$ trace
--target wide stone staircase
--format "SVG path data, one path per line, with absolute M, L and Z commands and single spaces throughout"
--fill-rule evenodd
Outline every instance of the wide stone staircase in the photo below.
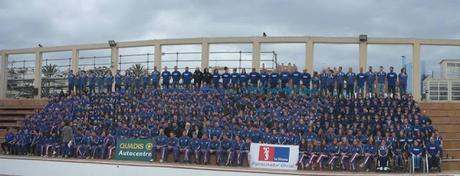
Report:
M 421 102 L 420 105 L 423 112 L 431 118 L 434 128 L 438 130 L 443 138 L 443 153 L 442 170 L 460 170 L 460 103 L 446 102 Z
M 22 125 L 22 121 L 27 117 L 31 115 L 36 111 L 42 109 L 49 102 L 46 100 L 26 100 L 4 99 L 0 99 L 0 142 L 3 142 L 5 134 L 9 128 L 18 128 Z

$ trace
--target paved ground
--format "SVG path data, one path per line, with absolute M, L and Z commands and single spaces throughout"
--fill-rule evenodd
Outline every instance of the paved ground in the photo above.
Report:
M 177 163 L 155 163 L 136 161 L 128 161 L 106 160 L 100 160 L 94 159 L 90 160 L 82 159 L 75 159 L 53 158 L 49 158 L 30 156 L 20 156 L 4 155 L 0 155 L 0 158 L 7 159 L 36 160 L 51 161 L 60 162 L 83 163 L 105 164 L 110 165 L 125 165 L 129 166 L 150 167 L 163 167 L 183 169 L 204 170 L 220 171 L 235 172 L 245 172 L 266 174 L 281 175 L 412 175 L 408 173 L 387 173 L 365 172 L 357 172 L 335 171 L 308 171 L 304 170 L 298 171 L 289 171 L 260 169 L 256 169 L 244 167 L 230 167 L 210 165 L 181 164 Z M 428 175 L 460 175 L 460 167 L 459 170 L 453 171 L 444 171 L 441 173 L 432 173 Z M 418 173 L 418 175 L 426 175 L 423 173 Z

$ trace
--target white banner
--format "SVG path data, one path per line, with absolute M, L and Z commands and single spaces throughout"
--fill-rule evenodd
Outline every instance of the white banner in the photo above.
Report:
M 289 145 L 262 144 L 260 143 L 251 143 L 250 150 L 250 167 L 253 168 L 279 169 L 292 170 L 297 170 L 297 164 L 296 166 L 298 160 L 299 146 Z

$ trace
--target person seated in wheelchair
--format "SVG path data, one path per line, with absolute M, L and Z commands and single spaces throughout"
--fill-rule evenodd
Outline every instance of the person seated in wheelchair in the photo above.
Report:
M 429 164 L 428 163 L 429 170 L 434 169 L 436 169 L 435 168 L 440 170 L 440 161 L 441 157 L 440 156 L 441 150 L 440 146 L 436 143 L 434 138 L 431 138 L 429 143 L 426 146 L 426 150 L 428 157 L 427 159 Z
M 378 150 L 377 167 L 377 171 L 389 171 L 388 153 L 389 153 L 387 145 L 385 140 L 382 140 L 380 146 L 378 146 Z
M 413 159 L 411 158 L 413 163 L 412 163 L 415 170 L 424 168 L 423 167 L 423 160 L 422 156 L 423 152 L 423 148 L 422 148 L 417 140 L 415 140 L 413 145 L 409 150 L 410 153 L 413 158 Z

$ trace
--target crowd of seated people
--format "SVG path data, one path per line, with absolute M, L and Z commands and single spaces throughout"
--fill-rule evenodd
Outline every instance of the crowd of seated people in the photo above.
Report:
M 352 68 L 345 74 L 341 68 L 325 69 L 319 74 L 315 72 L 311 76 L 306 69 L 301 73 L 295 70 L 270 71 L 262 69 L 260 73 L 254 69 L 249 74 L 243 69 L 239 74 L 235 68 L 231 74 L 226 67 L 223 74 L 216 71 L 210 73 L 206 67 L 202 73 L 198 67 L 192 74 L 187 67 L 181 74 L 176 67 L 172 73 L 165 67 L 163 73 L 154 68 L 153 73 L 137 75 L 129 72 L 122 76 L 119 70 L 114 77 L 109 73 L 87 75 L 82 70 L 75 75 L 69 74 L 69 94 L 51 97 L 47 106 L 24 121 L 22 126 L 17 132 L 13 130 L 6 134 L 6 140 L 2 145 L 3 151 L 10 154 L 86 158 L 111 159 L 116 148 L 117 139 L 131 138 L 156 140 L 152 152 L 152 161 L 168 162 L 168 154 L 173 155 L 173 162 L 194 162 L 198 164 L 210 164 L 210 155 L 214 155 L 218 165 L 241 166 L 248 159 L 250 143 L 298 145 L 300 149 L 298 165 L 299 169 L 339 169 L 355 171 L 359 168 L 383 170 L 407 166 L 408 161 L 414 156 L 414 166 L 419 169 L 423 167 L 422 160 L 426 155 L 431 167 L 439 164 L 442 147 L 442 138 L 432 126 L 429 118 L 423 114 L 411 95 L 406 94 L 407 78 L 404 67 L 398 75 L 391 69 L 386 74 L 382 66 L 377 73 L 370 66 L 368 72 L 353 73 Z M 71 139 L 63 140 L 62 130 L 68 126 L 73 130 Z

